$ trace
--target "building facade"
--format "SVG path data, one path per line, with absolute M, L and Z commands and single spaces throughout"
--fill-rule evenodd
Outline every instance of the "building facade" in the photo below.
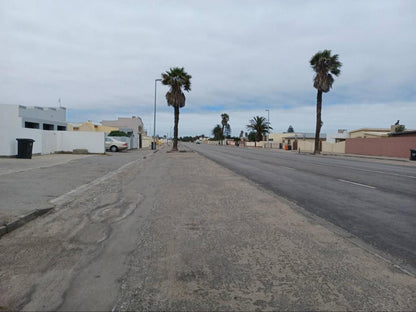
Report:
M 116 127 L 121 131 L 127 133 L 131 140 L 130 145 L 133 148 L 143 148 L 142 144 L 143 136 L 148 135 L 144 131 L 144 127 L 141 117 L 133 116 L 130 118 L 119 117 L 117 120 L 104 120 L 100 123 L 105 126 Z

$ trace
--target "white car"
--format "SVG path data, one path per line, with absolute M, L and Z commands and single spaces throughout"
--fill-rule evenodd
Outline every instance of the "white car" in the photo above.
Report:
M 106 137 L 105 140 L 105 148 L 106 150 L 110 150 L 111 152 L 115 152 L 123 150 L 125 150 L 128 148 L 128 144 L 115 139 L 110 137 Z

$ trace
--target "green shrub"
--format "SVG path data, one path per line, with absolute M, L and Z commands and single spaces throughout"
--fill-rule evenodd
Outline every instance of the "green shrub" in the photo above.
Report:
M 128 137 L 128 134 L 124 133 L 126 132 L 120 131 L 111 131 L 108 135 L 108 136 L 123 137 Z

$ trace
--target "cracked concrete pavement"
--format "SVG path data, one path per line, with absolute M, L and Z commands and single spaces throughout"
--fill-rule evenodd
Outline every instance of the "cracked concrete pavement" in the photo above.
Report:
M 389 262 L 330 229 L 317 219 L 302 213 L 288 202 L 195 153 L 166 153 L 163 149 L 149 157 L 133 162 L 108 179 L 101 181 L 76 197 L 59 204 L 53 213 L 42 216 L 0 239 L 0 309 L 26 310 L 215 310 L 416 310 L 416 277 L 401 270 Z

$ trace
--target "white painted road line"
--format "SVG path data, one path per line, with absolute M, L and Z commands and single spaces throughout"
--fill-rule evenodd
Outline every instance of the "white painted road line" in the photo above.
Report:
M 377 188 L 375 187 L 363 184 L 350 181 L 341 179 L 338 179 L 338 181 L 351 184 L 359 186 L 368 188 L 373 189 Z

